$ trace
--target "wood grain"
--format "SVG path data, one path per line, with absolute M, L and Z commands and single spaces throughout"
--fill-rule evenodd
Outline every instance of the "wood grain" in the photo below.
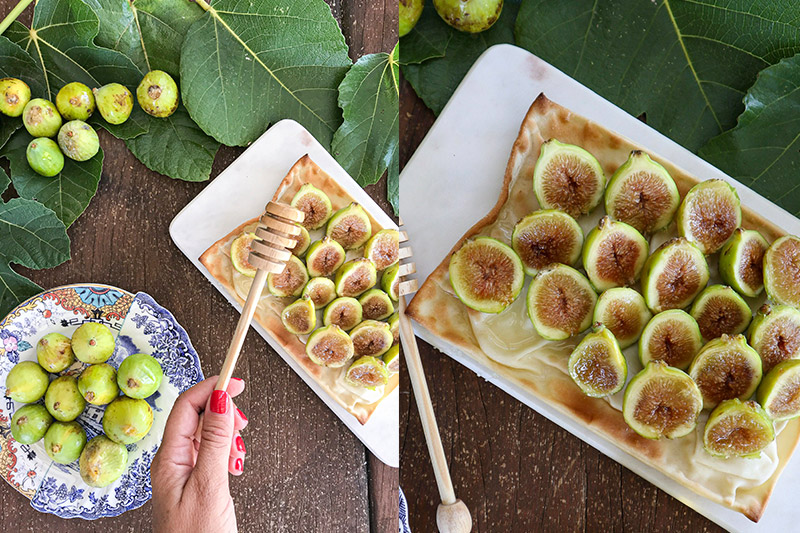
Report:
M 456 494 L 472 512 L 474 532 L 630 532 L 723 531 L 719 527 L 638 476 L 602 454 L 426 343 L 419 340 L 420 350 Z M 406 373 L 401 373 L 400 436 L 400 484 L 408 500 L 412 531 L 436 532 L 435 515 L 439 497 L 420 422 Z M 433 113 L 424 105 L 407 82 L 401 84 L 400 117 L 401 169 L 409 159 L 435 120 Z M 416 236 L 411 236 L 412 247 Z
M 250 421 L 243 435 L 248 451 L 243 475 L 230 483 L 241 532 L 396 532 L 397 523 L 397 470 L 386 466 L 376 459 L 284 362 L 260 336 L 250 332 L 235 373 L 246 381 L 247 389 L 236 401 Z M 21 272 L 45 287 L 88 281 L 103 282 L 133 291 L 146 291 L 173 313 L 186 330 L 200 355 L 205 375 L 218 373 L 239 315 L 172 243 L 167 230 L 172 218 L 207 185 L 203 183 L 186 183 L 156 174 L 137 161 L 122 142 L 100 130 L 101 145 L 105 151 L 104 171 L 98 192 L 83 216 L 68 230 L 72 241 L 72 260 L 52 270 Z M 151 530 L 151 504 L 117 517 L 93 521 L 65 520 L 35 511 L 24 497 L 0 481 L 0 521 L 3 531 L 28 532 L 143 532 Z M 397 39 L 397 1 L 329 0 L 334 16 L 341 23 L 353 59 L 365 53 L 391 50 Z M 212 180 L 242 153 L 242 148 L 223 148 L 215 158 Z M 383 209 L 392 212 L 385 198 L 386 178 L 367 190 Z M 18 0 L 0 0 L 0 16 L 9 12 Z M 30 24 L 31 7 L 20 20 Z

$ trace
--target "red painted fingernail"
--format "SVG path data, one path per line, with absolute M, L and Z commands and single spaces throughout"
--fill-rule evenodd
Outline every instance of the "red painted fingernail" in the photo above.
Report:
M 228 407 L 228 392 L 221 390 L 215 390 L 212 394 L 210 402 L 210 408 L 212 412 L 219 414 L 223 414 L 227 413 Z
M 237 381 L 243 381 L 243 379 L 241 378 L 235 377 L 230 378 Z
M 237 411 L 239 415 L 244 421 L 248 421 L 248 419 L 245 415 L 241 410 L 242 409 L 237 408 Z
M 238 451 L 242 452 L 246 452 L 246 448 L 243 440 L 241 436 L 237 436 L 235 440 Z
M 235 470 L 236 470 L 240 472 L 243 470 L 243 462 L 241 458 L 237 458 L 235 462 Z

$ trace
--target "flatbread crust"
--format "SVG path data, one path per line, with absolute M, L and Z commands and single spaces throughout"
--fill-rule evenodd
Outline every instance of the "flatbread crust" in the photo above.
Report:
M 361 424 L 365 424 L 378 406 L 398 385 L 399 377 L 394 373 L 380 398 L 370 403 L 360 400 L 352 392 L 337 385 L 336 377 L 342 369 L 330 369 L 316 364 L 307 357 L 303 340 L 285 329 L 280 318 L 280 311 L 293 300 L 264 296 L 255 313 L 255 319 L 334 400 L 356 417 Z M 329 175 L 320 168 L 307 154 L 296 162 L 282 181 L 271 200 L 290 203 L 295 194 L 303 184 L 310 183 L 326 193 L 331 201 L 334 212 L 354 201 L 352 197 Z M 234 280 L 235 273 L 230 258 L 230 249 L 232 241 L 244 232 L 246 228 L 254 226 L 261 214 L 257 213 L 255 217 L 245 222 L 216 242 L 201 255 L 200 261 L 231 296 L 243 306 L 245 299 L 236 288 Z M 368 212 L 374 233 L 383 228 Z
M 609 178 L 633 151 L 642 147 L 556 104 L 540 94 L 529 108 L 511 152 L 498 201 L 492 210 L 463 235 L 424 283 L 409 305 L 407 313 L 429 331 L 490 369 L 548 403 L 565 415 L 577 420 L 596 434 L 700 495 L 739 512 L 757 522 L 763 513 L 769 497 L 781 472 L 786 465 L 800 437 L 800 421 L 794 420 L 786 424 L 779 433 L 772 459 L 773 473 L 763 482 L 759 479 L 748 486 L 738 475 L 755 464 L 739 458 L 727 464 L 707 462 L 731 471 L 730 476 L 701 464 L 680 464 L 688 461 L 707 463 L 702 447 L 701 421 L 696 432 L 687 437 L 690 441 L 648 440 L 638 435 L 627 426 L 619 409 L 621 398 L 615 400 L 593 399 L 584 395 L 566 373 L 566 358 L 579 339 L 564 343 L 560 354 L 540 355 L 548 349 L 543 345 L 529 345 L 518 354 L 498 362 L 498 357 L 491 358 L 481 346 L 487 346 L 487 331 L 491 332 L 492 317 L 469 309 L 455 296 L 449 282 L 448 267 L 451 255 L 467 240 L 479 235 L 489 235 L 510 243 L 509 226 L 538 207 L 532 188 L 533 170 L 543 142 L 551 137 L 583 147 L 596 156 Z M 759 230 L 770 242 L 785 233 L 743 206 L 743 227 Z M 667 169 L 674 179 L 682 196 L 700 180 L 654 154 L 649 154 Z M 524 305 L 524 290 L 514 305 Z M 513 337 L 515 327 L 503 332 Z

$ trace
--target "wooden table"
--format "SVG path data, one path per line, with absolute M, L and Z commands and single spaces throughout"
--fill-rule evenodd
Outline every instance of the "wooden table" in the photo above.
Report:
M 248 450 L 244 474 L 230 483 L 240 532 L 395 532 L 397 527 L 397 470 L 386 466 L 373 456 L 258 334 L 250 332 L 235 374 L 245 380 L 248 388 L 236 401 L 249 418 L 249 425 L 243 434 Z M 133 291 L 145 291 L 172 312 L 188 332 L 207 376 L 218 373 L 239 314 L 173 244 L 167 230 L 174 215 L 204 188 L 205 183 L 189 183 L 171 179 L 148 170 L 126 149 L 125 144 L 100 130 L 101 144 L 105 152 L 104 172 L 96 198 L 68 232 L 72 240 L 72 260 L 52 270 L 22 272 L 44 287 L 80 282 L 103 282 Z M 0 481 L 0 529 L 10 532 L 107 533 L 151 531 L 151 504 L 117 517 L 93 521 L 65 520 L 33 510 L 27 499 Z M 397 1 L 327 0 L 340 23 L 353 59 L 367 53 L 392 50 L 397 40 Z M 244 151 L 239 148 L 222 148 L 215 159 L 212 180 Z M 385 199 L 385 179 L 367 191 L 386 211 L 391 211 Z M 0 0 L 0 16 L 9 12 L 18 0 Z M 20 20 L 30 24 L 31 7 Z
M 719 527 L 475 374 L 421 340 L 420 350 L 456 493 L 468 506 L 473 515 L 473 532 L 560 532 L 723 531 Z M 400 454 L 400 484 L 408 499 L 413 532 L 436 532 L 435 514 L 439 499 L 418 414 L 407 377 L 401 373 Z M 436 119 L 405 81 L 401 88 L 401 167 L 407 162 Z

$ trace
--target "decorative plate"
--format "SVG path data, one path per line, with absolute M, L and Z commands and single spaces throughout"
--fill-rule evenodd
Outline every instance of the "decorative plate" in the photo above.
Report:
M 50 332 L 59 332 L 68 336 L 83 323 L 88 321 L 101 322 L 109 326 L 116 337 L 116 349 L 108 363 L 116 368 L 129 355 L 140 352 L 147 353 L 158 359 L 164 371 L 164 379 L 158 391 L 147 400 L 154 412 L 154 426 L 144 439 L 127 447 L 129 452 L 128 468 L 117 481 L 104 488 L 91 488 L 81 480 L 77 461 L 68 465 L 61 465 L 50 460 L 41 441 L 30 445 L 18 444 L 10 435 L 10 421 L 16 409 L 24 405 L 5 397 L 0 404 L 0 473 L 11 486 L 28 498 L 35 509 L 67 518 L 93 519 L 118 515 L 141 506 L 151 498 L 150 465 L 161 441 L 167 417 L 178 395 L 204 378 L 199 359 L 186 333 L 169 311 L 160 306 L 146 292 L 132 293 L 102 284 L 81 284 L 54 288 L 29 299 L 13 310 L 0 324 L 0 391 L 5 396 L 5 379 L 12 367 L 20 361 L 37 361 L 35 345 L 41 337 Z M 90 440 L 102 432 L 102 419 L 104 408 L 87 404 L 87 408 L 78 418 Z M 86 364 L 78 361 L 62 373 L 78 375 Z
M 399 533 L 411 533 L 408 514 L 407 500 L 401 488 L 399 490 Z

